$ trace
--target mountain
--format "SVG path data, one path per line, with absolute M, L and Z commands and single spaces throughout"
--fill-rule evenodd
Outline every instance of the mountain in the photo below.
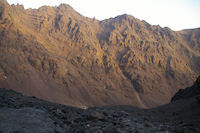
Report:
M 0 87 L 11 89 L 22 93 L 26 95 L 33 96 L 53 102 L 80 107 L 85 107 L 107 105 L 133 105 L 139 107 L 146 108 L 158 106 L 169 102 L 171 98 L 180 88 L 184 88 L 191 85 L 200 72 L 200 29 L 195 29 L 179 31 L 174 31 L 170 29 L 152 25 L 126 14 L 101 21 L 85 17 L 78 13 L 69 5 L 63 4 L 57 7 L 44 6 L 38 9 L 26 9 L 21 5 L 10 5 L 4 0 L 0 0 Z

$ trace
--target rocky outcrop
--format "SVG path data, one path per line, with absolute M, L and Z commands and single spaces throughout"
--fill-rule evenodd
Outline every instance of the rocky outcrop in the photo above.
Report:
M 196 96 L 200 96 L 200 75 L 192 86 L 184 89 L 181 89 L 173 96 L 171 101 L 173 102 L 174 101 L 186 99 L 195 97 Z

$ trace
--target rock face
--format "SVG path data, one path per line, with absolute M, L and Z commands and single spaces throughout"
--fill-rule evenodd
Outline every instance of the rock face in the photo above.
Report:
M 197 96 L 200 96 L 200 76 L 199 76 L 194 84 L 190 87 L 184 89 L 180 89 L 175 95 L 172 99 L 171 101 L 174 101 L 186 99 Z
M 86 109 L 81 109 L 73 107 L 57 104 L 51 103 L 46 101 L 40 100 L 34 97 L 28 97 L 21 94 L 13 91 L 0 88 L 0 133 L 67 133 L 109 133 L 126 133 L 130 132 L 147 133 L 157 133 L 192 132 L 196 133 L 200 132 L 200 103 L 196 102 L 195 99 L 190 99 L 186 101 L 173 103 L 160 107 L 147 110 L 137 108 L 130 106 L 114 106 L 94 107 Z
M 82 107 L 89 106 L 112 105 L 121 104 L 132 105 L 145 108 L 157 106 L 163 104 L 168 103 L 175 92 L 180 88 L 184 88 L 192 84 L 192 80 L 197 77 L 200 70 L 200 29 L 187 30 L 175 32 L 167 28 L 162 28 L 159 26 L 153 26 L 144 21 L 140 21 L 132 16 L 126 14 L 101 21 L 87 18 L 79 14 L 68 5 L 62 4 L 57 7 L 52 7 L 44 6 L 38 9 L 29 9 L 25 10 L 22 5 L 8 5 L 5 0 L 0 0 L 0 87 L 13 89 L 24 94 L 38 97 L 53 102 Z

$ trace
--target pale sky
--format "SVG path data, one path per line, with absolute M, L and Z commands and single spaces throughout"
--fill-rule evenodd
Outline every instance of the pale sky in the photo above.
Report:
M 144 20 L 153 25 L 159 25 L 163 27 L 168 27 L 174 30 L 179 30 L 184 29 L 195 28 L 200 27 L 200 0 L 6 0 L 11 4 L 23 4 L 25 8 L 37 8 L 44 5 L 58 6 L 60 3 L 64 3 L 68 4 L 81 14 L 85 16 L 93 18 L 94 17 L 99 20 L 108 19 L 106 18 L 115 17 L 124 14 L 129 14 L 141 20 Z

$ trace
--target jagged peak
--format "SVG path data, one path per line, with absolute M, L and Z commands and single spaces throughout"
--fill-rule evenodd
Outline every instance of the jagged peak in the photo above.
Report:
M 5 0 L 0 0 L 0 10 L 3 8 L 5 8 L 5 6 L 9 6 L 8 2 Z
M 3 4 L 7 3 L 7 4 L 9 3 L 5 0 L 0 0 L 0 3 Z
M 12 4 L 11 6 L 16 8 L 19 9 L 24 10 L 24 5 L 20 4 L 14 5 L 16 4 Z
M 124 13 L 126 14 L 119 15 L 119 17 L 130 18 L 135 18 L 131 15 L 129 14 Z
M 118 19 L 123 20 L 121 19 L 125 20 L 132 19 L 132 20 L 136 18 L 135 17 L 131 15 L 127 14 L 121 14 L 123 15 L 116 16 L 115 19 Z
M 123 21 L 134 21 L 132 22 L 136 21 L 136 18 L 134 16 L 127 14 L 124 14 L 117 16 L 113 18 L 106 19 L 101 21 L 100 23 L 114 23 L 112 22 L 117 23 L 115 22 L 119 23 L 117 22 L 121 23 Z
M 74 9 L 68 4 L 62 3 L 57 7 L 60 8 L 67 8 Z
M 10 6 L 6 0 L 0 0 L 0 19 L 2 19 L 6 13 L 7 14 L 10 10 Z
M 15 8 L 23 9 L 28 10 L 36 10 L 41 11 L 42 10 L 46 11 L 50 10 L 54 9 L 52 10 L 56 9 L 63 10 L 63 11 L 70 10 L 74 10 L 75 11 L 69 4 L 61 3 L 60 5 L 56 6 L 54 6 L 44 5 L 38 8 L 29 8 L 25 9 L 24 6 L 25 5 L 17 4 L 16 5 L 14 4 L 10 5 Z M 6 0 L 1 0 L 4 1 Z
M 51 6 L 45 5 L 38 8 L 39 10 L 42 9 L 54 8 L 63 9 L 61 10 L 65 9 L 63 10 L 69 9 L 73 9 L 69 4 L 61 3 L 60 5 L 56 6 Z

